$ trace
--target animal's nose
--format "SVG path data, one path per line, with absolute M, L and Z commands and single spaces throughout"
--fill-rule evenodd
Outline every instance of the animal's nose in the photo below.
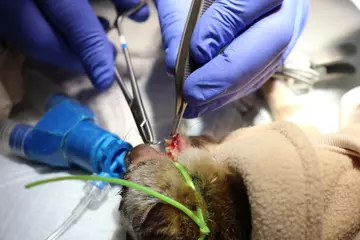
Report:
M 163 154 L 150 146 L 146 144 L 141 144 L 132 149 L 133 150 L 129 153 L 128 158 L 129 164 L 137 163 L 143 161 L 145 161 L 158 158 Z

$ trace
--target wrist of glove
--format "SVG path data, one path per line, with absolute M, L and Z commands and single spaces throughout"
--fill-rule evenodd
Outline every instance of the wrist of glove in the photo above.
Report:
M 279 69 L 294 46 L 304 27 L 308 13 L 309 0 L 217 0 L 204 14 L 199 20 L 192 36 L 191 45 L 191 56 L 200 67 L 189 76 L 184 85 L 184 96 L 188 104 L 184 117 L 191 118 L 200 116 L 207 112 L 215 110 L 231 102 L 247 95 L 255 91 Z M 154 0 L 158 9 L 166 55 L 166 63 L 169 70 L 175 68 L 177 54 L 191 0 L 184 0 L 180 3 L 175 0 L 164 1 L 160 0 Z

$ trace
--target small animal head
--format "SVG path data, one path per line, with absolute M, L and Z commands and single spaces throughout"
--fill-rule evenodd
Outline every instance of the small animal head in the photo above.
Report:
M 200 200 L 196 197 L 196 193 L 185 181 L 183 176 L 175 166 L 173 160 L 166 154 L 158 151 L 146 145 L 140 145 L 134 148 L 130 155 L 131 163 L 124 178 L 150 188 L 179 202 L 195 213 L 198 207 L 201 208 L 211 233 L 205 238 L 209 240 L 215 239 L 219 240 L 224 239 L 250 239 L 251 226 L 250 209 L 246 192 L 242 178 L 228 167 L 224 166 L 221 162 L 213 158 L 210 152 L 203 147 L 199 138 L 190 140 L 195 144 L 190 144 L 177 155 L 177 161 L 185 167 L 190 175 L 201 196 Z M 123 224 L 131 238 L 138 240 L 189 240 L 198 239 L 200 234 L 198 225 L 182 211 L 155 198 L 136 190 L 124 187 L 121 192 L 122 200 L 119 208 Z

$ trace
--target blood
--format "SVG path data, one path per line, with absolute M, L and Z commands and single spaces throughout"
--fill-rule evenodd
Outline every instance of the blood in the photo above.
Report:
M 176 161 L 176 159 L 180 152 L 182 152 L 187 146 L 187 139 L 179 134 L 174 134 L 176 135 L 172 135 L 169 140 L 166 141 L 166 152 L 169 157 L 173 159 L 173 161 Z

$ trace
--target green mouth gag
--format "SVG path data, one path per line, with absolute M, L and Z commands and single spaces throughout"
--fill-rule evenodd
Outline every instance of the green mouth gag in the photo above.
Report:
M 108 177 L 104 177 L 89 175 L 77 175 L 73 176 L 67 176 L 51 178 L 46 179 L 33 182 L 24 186 L 27 189 L 38 186 L 44 184 L 59 181 L 70 180 L 74 180 L 101 181 L 113 184 L 120 185 L 139 191 L 159 199 L 168 204 L 178 209 L 184 213 L 194 221 L 198 225 L 200 233 L 200 236 L 198 240 L 204 240 L 206 236 L 211 232 L 207 225 L 201 209 L 200 207 L 197 207 L 197 211 L 196 214 L 188 208 L 179 202 L 150 188 L 143 186 L 127 180 Z M 190 176 L 184 167 L 180 163 L 175 162 L 174 164 L 184 178 L 186 182 L 192 189 L 198 193 L 195 188 L 195 186 Z

